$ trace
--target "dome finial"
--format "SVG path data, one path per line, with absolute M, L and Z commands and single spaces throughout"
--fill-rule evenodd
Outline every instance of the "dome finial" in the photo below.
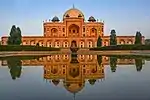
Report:
M 73 10 L 75 7 L 73 3 L 73 5 Z

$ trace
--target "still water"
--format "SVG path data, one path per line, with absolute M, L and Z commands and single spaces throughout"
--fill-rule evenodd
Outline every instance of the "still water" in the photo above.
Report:
M 0 100 L 150 100 L 150 66 L 149 57 L 133 56 L 111 56 L 89 55 L 65 55 L 61 54 L 59 55 L 37 56 L 31 57 L 33 56 L 15 57 L 10 57 L 0 58 L 0 64 L 1 62 L 0 71 Z

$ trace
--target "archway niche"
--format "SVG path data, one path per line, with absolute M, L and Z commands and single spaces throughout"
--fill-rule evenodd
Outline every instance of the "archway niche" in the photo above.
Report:
M 79 29 L 80 29 L 78 25 L 74 24 L 73 24 L 69 26 L 68 32 L 69 36 L 75 37 L 79 36 Z
M 58 30 L 56 28 L 52 28 L 51 31 L 51 36 L 58 37 Z
M 85 46 L 85 42 L 84 41 L 80 41 L 80 48 L 84 48 Z
M 133 41 L 132 40 L 128 40 L 128 44 L 133 44 Z
M 31 40 L 30 43 L 30 45 L 35 45 L 35 41 L 33 40 Z
M 61 46 L 60 41 L 56 40 L 54 43 L 54 45 L 57 49 L 58 48 Z
M 69 71 L 69 75 L 73 77 L 74 78 L 78 76 L 79 76 L 80 72 L 79 73 L 79 68 L 77 67 L 73 68 L 70 68 Z
M 43 40 L 41 40 L 37 43 L 39 43 L 39 46 L 44 46 Z
M 125 44 L 125 40 L 121 39 L 123 40 L 120 40 L 120 44 L 123 45 Z
M 47 41 L 47 47 L 52 47 L 52 42 L 51 41 Z
M 91 40 L 87 42 L 87 47 L 92 48 L 93 46 L 93 41 Z
M 69 47 L 69 42 L 67 41 L 63 41 L 63 47 L 66 47 L 64 48 Z
M 93 28 L 90 30 L 90 36 L 94 37 L 97 36 L 97 29 Z
M 71 43 L 71 47 L 77 47 L 77 43 L 74 39 Z

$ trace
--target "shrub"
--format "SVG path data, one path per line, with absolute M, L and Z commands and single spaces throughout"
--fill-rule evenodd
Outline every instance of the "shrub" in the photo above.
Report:
M 150 50 L 150 46 L 144 45 L 118 45 L 114 46 L 110 46 L 100 47 L 94 48 L 90 48 L 90 50 L 94 50 L 98 51 L 101 50 L 99 51 L 108 50 Z

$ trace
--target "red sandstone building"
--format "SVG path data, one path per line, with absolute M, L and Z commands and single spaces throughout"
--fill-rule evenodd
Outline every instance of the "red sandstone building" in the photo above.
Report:
M 47 22 L 43 22 L 43 27 L 44 29 L 43 36 L 23 36 L 22 39 L 22 45 L 36 45 L 38 42 L 40 46 L 53 47 L 62 47 L 66 48 L 71 46 L 71 42 L 74 41 L 76 41 L 77 46 L 82 48 L 87 47 L 91 48 L 92 47 L 96 47 L 98 37 L 101 36 L 102 40 L 102 45 L 104 46 L 108 46 L 109 44 L 109 36 L 105 36 L 104 33 L 104 22 L 96 21 L 94 17 L 93 16 L 89 17 L 88 21 L 85 21 L 84 14 L 79 10 L 73 7 L 65 12 L 63 16 L 63 21 L 60 21 L 58 17 L 56 15 L 51 21 Z M 134 44 L 135 38 L 134 36 L 117 36 L 117 44 Z M 7 42 L 8 36 L 4 36 L 1 40 L 2 40 L 1 43 L 3 45 L 7 45 Z M 142 39 L 142 40 L 144 44 L 144 36 Z

